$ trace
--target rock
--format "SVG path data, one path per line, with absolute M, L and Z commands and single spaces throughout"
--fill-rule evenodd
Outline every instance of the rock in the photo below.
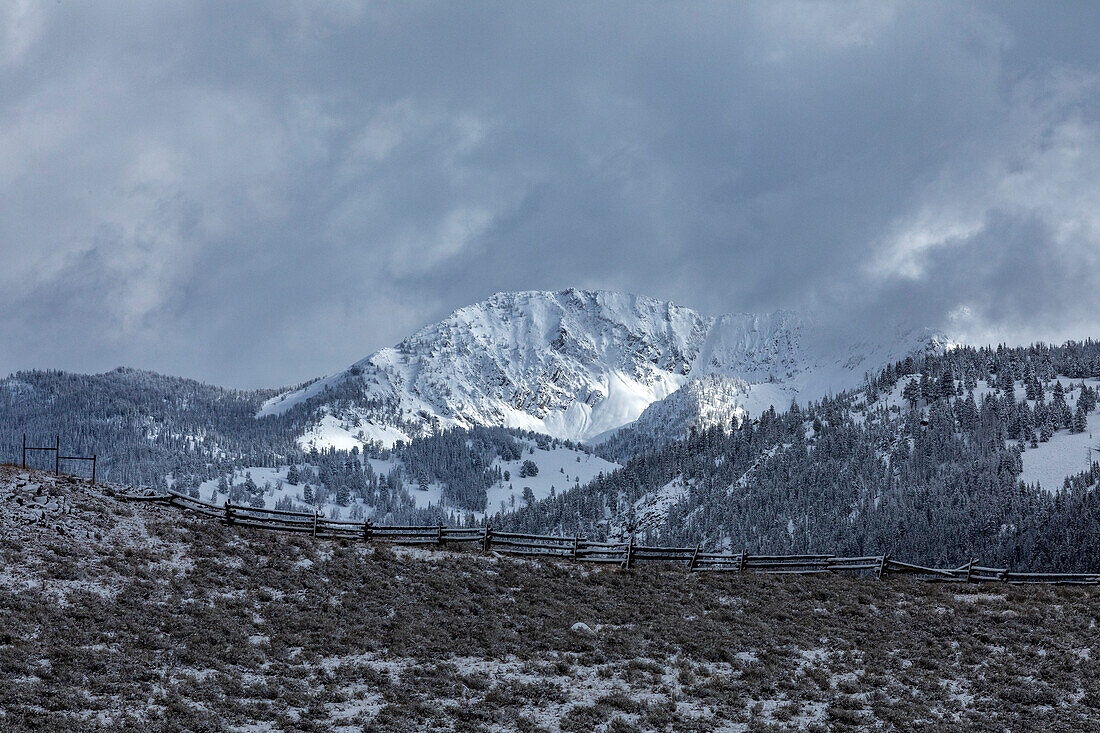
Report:
M 574 633 L 584 636 L 594 636 L 595 633 L 591 627 L 582 622 L 578 622 L 573 624 L 570 630 Z

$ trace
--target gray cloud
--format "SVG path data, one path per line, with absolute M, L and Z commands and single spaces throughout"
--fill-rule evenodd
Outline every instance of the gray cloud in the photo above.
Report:
M 244 387 L 288 383 L 338 368 L 452 310 L 498 290 L 576 286 L 621 288 L 668 298 L 711 312 L 791 307 L 879 325 L 901 319 L 942 326 L 975 341 L 1095 336 L 1100 225 L 1100 54 L 1092 37 L 1100 12 L 1092 5 L 865 3 L 647 4 L 194 3 L 179 6 L 8 3 L 0 12 L 0 311 L 0 371 L 39 365 L 94 371 L 126 363 Z

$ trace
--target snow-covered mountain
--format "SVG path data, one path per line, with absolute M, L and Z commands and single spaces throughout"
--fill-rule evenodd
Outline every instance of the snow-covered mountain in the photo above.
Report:
M 553 292 L 530 291 L 497 294 L 482 302 L 458 310 L 439 323 L 425 327 L 392 348 L 381 349 L 347 369 L 266 401 L 258 415 L 278 414 L 301 404 L 321 408 L 322 417 L 302 440 L 303 444 L 344 446 L 362 440 L 392 441 L 430 432 L 436 428 L 478 424 L 522 428 L 566 439 L 594 440 L 638 419 L 649 407 L 677 393 L 676 402 L 655 408 L 725 420 L 741 413 L 788 406 L 792 399 L 810 399 L 859 384 L 865 373 L 916 351 L 944 349 L 946 338 L 926 329 L 900 330 L 881 342 L 848 338 L 789 311 L 709 317 L 672 303 L 626 293 L 572 290 Z M 709 378 L 678 394 L 683 385 L 701 376 Z

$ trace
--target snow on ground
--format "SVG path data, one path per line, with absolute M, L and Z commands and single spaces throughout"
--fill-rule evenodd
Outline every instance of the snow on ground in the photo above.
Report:
M 1087 415 L 1087 427 L 1084 433 L 1072 433 L 1065 429 L 1057 430 L 1051 440 L 1035 448 L 1027 447 L 1022 455 L 1023 471 L 1020 479 L 1027 484 L 1038 483 L 1042 488 L 1052 492 L 1059 490 L 1067 477 L 1089 469 L 1090 460 L 1100 460 L 1100 415 L 1094 412 Z M 1058 377 L 1066 391 L 1066 401 L 1071 410 L 1075 410 L 1079 392 L 1076 388 L 1082 381 L 1094 388 L 1100 387 L 1100 379 L 1072 380 L 1065 377 Z M 1016 385 L 1016 399 L 1023 399 L 1025 392 L 1024 387 Z M 1035 401 L 1028 401 L 1033 407 Z
M 282 414 L 296 405 L 322 393 L 325 389 L 336 385 L 347 377 L 347 372 L 339 372 L 316 380 L 303 388 L 276 395 L 263 403 L 255 416 L 257 418 Z
M 680 476 L 655 491 L 645 495 L 635 502 L 636 531 L 643 531 L 660 527 L 667 518 L 670 509 L 685 498 L 689 492 L 689 486 L 684 483 Z M 621 534 L 626 534 L 627 530 L 625 526 L 617 528 Z
M 619 468 L 619 464 L 607 461 L 597 456 L 562 447 L 549 450 L 538 448 L 533 441 L 520 441 L 526 443 L 522 458 L 515 461 L 494 461 L 493 466 L 509 472 L 510 480 L 501 482 L 488 489 L 487 511 L 492 514 L 501 512 L 502 502 L 506 511 L 511 510 L 513 496 L 516 508 L 523 506 L 523 487 L 530 487 L 536 500 L 548 498 L 552 487 L 558 494 L 579 484 L 583 485 L 595 478 L 602 472 L 609 473 Z M 519 473 L 524 460 L 533 460 L 540 470 L 536 476 L 520 478 Z
M 392 448 L 396 441 L 410 441 L 409 437 L 395 428 L 364 423 L 360 426 L 349 426 L 331 415 L 325 415 L 319 424 L 315 425 L 298 438 L 298 444 L 304 451 L 316 447 L 319 451 L 331 447 L 340 450 L 351 450 L 354 446 L 361 449 L 366 441 L 380 442 L 387 448 Z

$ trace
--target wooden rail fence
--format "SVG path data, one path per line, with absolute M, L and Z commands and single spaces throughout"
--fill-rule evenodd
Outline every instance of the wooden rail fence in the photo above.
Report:
M 44 446 L 36 447 L 27 445 L 27 436 L 24 432 L 22 440 L 22 453 L 21 468 L 27 468 L 27 452 L 53 452 L 55 457 L 54 472 L 56 475 L 60 475 L 60 469 L 61 461 L 66 460 L 73 460 L 91 462 L 91 484 L 95 485 L 96 471 L 97 455 L 87 456 L 69 456 L 61 455 L 61 443 L 59 434 L 55 436 L 55 445 L 51 446 Z
M 668 547 L 635 545 L 633 536 L 622 542 L 596 542 L 577 536 L 570 537 L 503 532 L 489 526 L 458 528 L 443 526 L 398 526 L 329 519 L 320 514 L 258 508 L 228 503 L 218 506 L 168 489 L 166 494 L 118 494 L 124 500 L 156 503 L 192 511 L 204 517 L 233 526 L 302 533 L 318 538 L 414 545 L 445 546 L 449 544 L 467 544 L 510 555 L 565 558 L 585 562 L 609 564 L 629 568 L 638 563 L 656 562 L 678 564 L 690 571 L 756 572 L 805 575 L 849 571 L 873 573 L 879 580 L 891 575 L 906 575 L 931 581 L 979 583 L 983 582 L 1100 585 L 1100 573 L 1052 573 L 1018 572 L 982 566 L 973 561 L 956 568 L 935 568 L 902 562 L 886 556 L 842 557 L 831 555 L 750 555 L 747 550 L 739 553 L 704 552 L 700 547 Z

